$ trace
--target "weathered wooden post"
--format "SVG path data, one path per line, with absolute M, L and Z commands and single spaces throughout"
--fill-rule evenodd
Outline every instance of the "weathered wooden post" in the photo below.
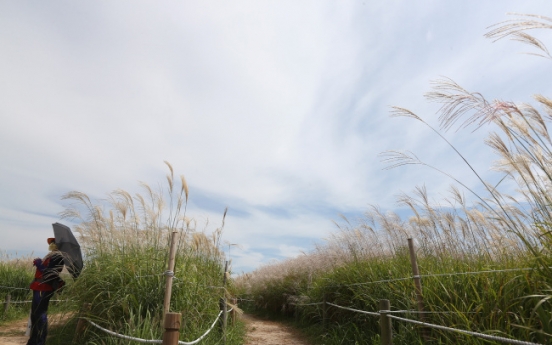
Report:
M 229 261 L 225 261 L 225 265 L 223 279 L 223 285 L 224 289 L 226 287 L 228 270 Z
M 162 345 L 178 345 L 180 330 L 182 316 L 181 313 L 167 313 L 164 318 L 164 324 L 165 332 L 164 330 Z
M 390 310 L 390 301 L 385 299 L 379 301 L 380 317 L 381 341 L 381 345 L 393 345 L 393 340 L 392 325 L 391 320 L 387 315 Z
M 416 291 L 418 311 L 420 312 L 419 320 L 426 323 L 426 319 L 424 313 L 425 310 L 424 305 L 422 289 L 421 278 L 419 272 L 414 244 L 412 238 L 408 238 L 408 243 L 410 255 L 411 267 L 412 265 L 413 278 Z M 424 327 L 421 330 L 421 334 L 425 341 L 429 341 L 429 329 Z
M 231 301 L 234 306 L 231 313 L 231 320 L 232 326 L 235 326 L 235 324 L 237 316 L 237 312 L 236 308 L 238 307 L 238 300 L 237 298 L 233 298 Z
M 222 336 L 222 344 L 225 345 L 226 343 L 226 336 L 227 320 L 226 316 L 227 312 L 227 307 L 226 303 L 225 298 L 221 298 L 219 302 L 220 309 L 222 312 L 221 324 Z
M 226 344 L 227 319 L 227 314 L 226 293 L 226 288 L 229 260 L 225 261 L 225 265 L 223 279 L 223 296 L 221 299 L 221 309 L 223 313 L 222 314 L 222 321 L 223 345 Z
M 174 274 L 174 270 L 176 250 L 176 236 L 179 232 L 173 231 L 171 235 L 171 241 L 169 255 L 168 267 L 165 273 L 166 279 L 166 285 L 164 298 L 163 311 L 163 318 L 169 313 L 171 297 L 172 289 L 172 285 Z
M 5 314 L 6 314 L 9 308 L 11 300 L 11 295 L 8 293 L 5 298 L 4 313 Z

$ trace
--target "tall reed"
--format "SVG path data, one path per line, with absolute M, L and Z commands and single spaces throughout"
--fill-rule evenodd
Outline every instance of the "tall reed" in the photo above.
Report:
M 392 212 L 384 212 L 374 205 L 360 219 L 339 221 L 337 233 L 310 253 L 273 265 L 265 266 L 240 278 L 241 291 L 256 300 L 257 308 L 275 311 L 295 311 L 294 303 L 320 302 L 324 299 L 330 302 L 363 310 L 377 311 L 379 299 L 389 299 L 395 310 L 417 310 L 415 289 L 410 279 L 400 280 L 412 276 L 406 238 L 416 238 L 420 271 L 426 276 L 423 280 L 423 296 L 428 313 L 427 321 L 442 325 L 544 343 L 552 342 L 552 319 L 550 315 L 552 292 L 552 256 L 550 252 L 552 237 L 552 213 L 550 195 L 552 183 L 552 145 L 547 127 L 552 117 L 552 99 L 539 95 L 534 96 L 535 104 L 506 102 L 501 100 L 489 101 L 481 94 L 467 91 L 449 78 L 433 82 L 433 91 L 426 95 L 428 100 L 439 103 L 441 129 L 477 127 L 493 124 L 498 131 L 490 133 L 486 141 L 498 158 L 493 167 L 498 173 L 498 185 L 485 181 L 458 150 L 438 131 L 413 112 L 402 107 L 394 107 L 391 115 L 411 118 L 422 122 L 441 137 L 465 162 L 479 180 L 484 192 L 478 192 L 463 183 L 462 179 L 438 167 L 425 163 L 409 152 L 391 151 L 383 153 L 383 159 L 391 169 L 406 165 L 420 165 L 435 169 L 450 177 L 456 185 L 451 188 L 450 195 L 439 204 L 429 199 L 425 186 L 416 187 L 413 193 L 399 196 L 398 203 L 410 209 L 412 216 L 407 220 Z M 325 331 L 320 330 L 321 307 L 317 305 L 302 306 L 300 312 L 303 323 L 314 329 L 318 340 L 330 344 L 354 344 L 358 342 L 378 342 L 378 319 L 334 308 L 329 310 L 330 328 Z M 528 34 L 527 30 L 538 28 L 552 29 L 552 19 L 538 16 L 524 15 L 492 27 L 487 36 L 496 40 L 508 37 L 524 42 L 539 50 L 542 57 L 551 58 L 542 42 Z M 409 344 L 421 342 L 416 328 L 409 324 L 395 323 L 396 343 Z M 441 343 L 455 343 L 484 344 L 483 340 L 447 332 L 432 331 L 431 336 Z M 518 190 L 508 190 L 503 180 L 511 180 Z M 449 273 L 477 271 L 481 274 L 445 275 Z M 468 203 L 465 192 L 477 198 L 475 203 Z M 416 319 L 417 314 L 406 315 Z
M 183 313 L 184 318 L 181 330 L 181 340 L 193 341 L 206 331 L 219 313 L 219 299 L 229 292 L 222 287 L 224 258 L 220 248 L 221 226 L 208 234 L 205 229 L 198 231 L 196 221 L 187 217 L 188 187 L 183 176 L 176 180 L 171 165 L 166 163 L 169 169 L 165 188 L 156 191 L 145 183 L 140 184 L 144 191 L 133 196 L 124 190 L 117 190 L 109 194 L 106 200 L 94 201 L 82 192 L 71 192 L 63 197 L 71 203 L 62 216 L 78 220 L 75 229 L 79 236 L 86 259 L 85 269 L 71 288 L 71 293 L 80 305 L 91 303 L 90 317 L 103 326 L 123 334 L 150 339 L 160 339 L 163 331 L 161 327 L 165 282 L 171 234 L 177 232 L 177 248 L 170 311 Z M 88 340 L 91 344 L 100 341 L 106 343 L 106 334 L 90 328 Z M 201 343 L 213 344 L 221 340 L 218 328 Z M 238 333 L 231 331 L 229 336 L 235 343 L 239 341 Z M 125 342 L 116 338 L 109 338 L 108 344 L 121 344 Z

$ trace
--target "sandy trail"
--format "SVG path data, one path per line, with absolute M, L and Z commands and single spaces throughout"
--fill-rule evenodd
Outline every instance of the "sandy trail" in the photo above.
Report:
M 27 318 L 15 321 L 14 321 L 0 327 L 0 345 L 25 345 L 28 339 L 29 338 L 25 336 L 25 332 L 27 327 Z
M 27 327 L 28 317 L 23 319 L 14 321 L 4 325 L 0 327 L 0 345 L 26 345 L 28 338 L 25 333 Z M 63 322 L 67 322 L 65 321 L 73 315 L 70 313 L 65 313 L 61 314 L 48 315 L 48 319 L 49 327 L 61 324 Z
M 249 315 L 244 314 L 242 317 L 247 325 L 247 333 L 245 345 L 310 345 L 305 338 L 300 335 L 297 330 L 283 324 L 277 322 L 265 320 Z
M 245 345 L 310 345 L 297 331 L 290 327 L 280 323 L 266 320 L 249 315 L 242 315 L 243 320 L 247 323 L 247 333 Z M 25 345 L 28 339 L 25 335 L 25 331 L 27 326 L 27 318 L 23 319 L 17 320 L 0 327 L 0 345 Z M 62 318 L 61 314 L 49 316 L 49 324 L 54 325 L 66 320 L 68 316 L 66 313 Z

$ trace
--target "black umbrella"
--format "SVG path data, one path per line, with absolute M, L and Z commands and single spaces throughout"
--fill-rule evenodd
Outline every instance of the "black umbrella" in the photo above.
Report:
M 59 223 L 53 223 L 53 228 L 56 246 L 64 255 L 65 265 L 75 280 L 79 276 L 83 267 L 82 253 L 81 252 L 80 246 L 69 227 Z

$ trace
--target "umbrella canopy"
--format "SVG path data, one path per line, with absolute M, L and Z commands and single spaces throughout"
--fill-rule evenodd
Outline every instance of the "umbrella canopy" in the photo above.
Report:
M 80 246 L 69 227 L 59 223 L 52 224 L 57 248 L 64 254 L 65 265 L 73 277 L 74 278 L 78 277 L 83 267 L 82 253 L 81 252 Z

